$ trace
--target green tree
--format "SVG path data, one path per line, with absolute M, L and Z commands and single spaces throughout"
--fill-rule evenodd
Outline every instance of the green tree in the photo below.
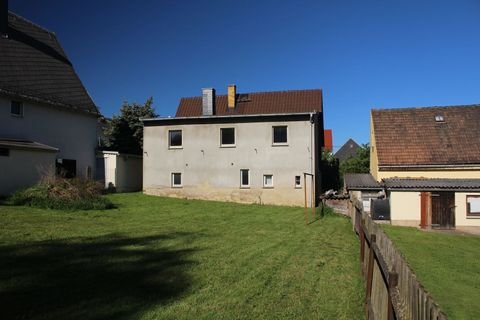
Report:
M 124 102 L 120 110 L 120 116 L 114 116 L 109 122 L 104 131 L 105 139 L 105 149 L 110 150 L 118 151 L 122 153 L 138 154 L 141 155 L 143 146 L 143 124 L 140 118 L 149 118 L 158 117 L 153 106 L 153 98 L 149 97 L 144 104 L 132 103 Z
M 368 143 L 362 145 L 357 151 L 356 156 L 348 158 L 340 164 L 340 173 L 343 179 L 344 173 L 369 173 L 370 167 L 370 147 Z
M 339 165 L 339 161 L 334 157 L 333 153 L 329 151 L 323 150 L 321 156 L 321 166 L 322 178 L 321 187 L 322 185 L 321 191 L 324 192 L 331 189 L 337 190 L 340 188 Z

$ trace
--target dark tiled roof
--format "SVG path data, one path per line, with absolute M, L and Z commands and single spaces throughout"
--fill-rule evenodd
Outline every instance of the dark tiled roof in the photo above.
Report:
M 98 110 L 81 82 L 72 65 L 57 39 L 55 34 L 19 16 L 9 12 L 8 20 L 9 20 L 8 38 L 0 37 L 0 93 L 10 96 L 79 110 L 98 114 Z
M 357 156 L 356 155 L 357 151 L 360 147 L 353 139 L 349 139 L 335 154 L 334 156 L 341 162 L 351 157 Z
M 383 110 L 372 110 L 372 116 L 379 166 L 439 165 L 480 164 L 480 105 L 395 109 Z M 439 122 L 435 120 L 435 116 L 442 116 L 444 120 Z
M 401 189 L 424 190 L 480 190 L 480 179 L 441 179 L 419 178 L 389 178 L 381 180 L 388 189 Z
M 344 178 L 345 182 L 345 186 L 347 190 L 381 190 L 382 186 L 375 180 L 371 174 L 367 173 L 364 174 L 360 173 L 347 173 Z
M 242 94 L 237 94 L 237 104 L 235 110 L 229 112 L 227 104 L 227 95 L 220 95 L 216 96 L 215 105 L 216 111 L 215 115 L 219 116 L 236 115 L 261 114 L 284 113 L 321 112 L 323 104 L 322 99 L 322 92 L 319 88 L 312 90 L 297 90 L 287 91 L 265 92 Z M 176 117 L 191 117 L 202 116 L 202 96 L 181 99 L 177 110 Z
M 56 152 L 59 150 L 58 149 L 47 145 L 36 142 L 25 140 L 4 139 L 0 139 L 0 147 L 8 148 L 21 149 L 27 149 L 40 150 L 47 151 Z

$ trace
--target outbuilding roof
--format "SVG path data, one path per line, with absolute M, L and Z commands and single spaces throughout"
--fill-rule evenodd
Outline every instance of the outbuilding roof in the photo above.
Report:
M 439 190 L 480 190 L 480 179 L 453 179 L 431 178 L 389 178 L 387 179 L 383 179 L 382 181 L 387 189 L 424 190 L 428 190 L 432 191 Z
M 26 140 L 4 139 L 0 139 L 0 147 L 3 148 L 22 149 L 37 150 L 41 151 L 58 152 L 58 149 L 54 147 L 43 144 L 37 142 Z
M 75 71 L 71 63 L 59 42 L 55 34 L 9 11 L 8 16 L 8 37 L 0 37 L 0 94 L 6 95 L 13 98 L 28 100 L 95 114 L 99 112 Z
M 439 107 L 413 108 L 377 110 L 371 111 L 376 149 L 379 167 L 412 166 L 443 166 L 480 164 L 480 105 L 470 105 Z
M 236 95 L 236 106 L 234 110 L 229 110 L 228 107 L 227 95 L 217 95 L 215 98 L 215 115 L 219 116 L 264 114 L 322 112 L 323 107 L 322 92 L 319 88 L 311 90 L 300 90 L 282 91 L 264 92 L 244 93 Z M 197 117 L 202 116 L 202 96 L 181 98 L 175 117 Z
M 344 178 L 345 182 L 345 186 L 347 190 L 381 190 L 382 188 L 381 184 L 375 180 L 371 174 L 367 173 L 347 173 Z

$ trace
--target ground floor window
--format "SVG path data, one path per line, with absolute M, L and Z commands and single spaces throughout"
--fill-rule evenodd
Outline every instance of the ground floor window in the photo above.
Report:
M 248 188 L 250 185 L 250 176 L 249 169 L 241 169 L 240 172 L 240 187 L 243 188 Z
M 171 186 L 174 187 L 182 187 L 182 174 L 180 173 L 172 173 L 171 176 Z
M 263 184 L 264 188 L 273 188 L 273 175 L 271 174 L 265 174 L 263 177 Z
M 10 153 L 9 154 L 9 149 L 7 148 L 0 148 L 0 156 L 4 156 L 8 157 Z
M 299 188 L 303 187 L 301 185 L 301 176 L 295 176 L 295 188 Z
M 65 178 L 72 178 L 76 177 L 76 160 L 70 159 L 63 159 L 59 158 L 56 162 L 56 173 L 61 176 Z
M 468 195 L 466 196 L 467 210 L 467 216 L 471 216 L 480 217 L 480 195 Z

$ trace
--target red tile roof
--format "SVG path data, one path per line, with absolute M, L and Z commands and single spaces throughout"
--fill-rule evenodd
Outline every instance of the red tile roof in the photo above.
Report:
M 383 110 L 371 110 L 379 166 L 439 165 L 480 164 L 480 105 L 395 109 Z M 436 121 L 435 116 L 443 116 L 443 121 Z
M 323 107 L 322 92 L 319 88 L 311 90 L 300 90 L 284 91 L 237 94 L 237 104 L 235 110 L 229 111 L 227 105 L 227 95 L 217 95 L 215 105 L 216 110 L 215 115 L 219 116 L 234 115 L 266 114 L 281 113 L 321 112 Z M 175 117 L 189 117 L 202 116 L 202 96 L 197 97 L 181 98 Z

